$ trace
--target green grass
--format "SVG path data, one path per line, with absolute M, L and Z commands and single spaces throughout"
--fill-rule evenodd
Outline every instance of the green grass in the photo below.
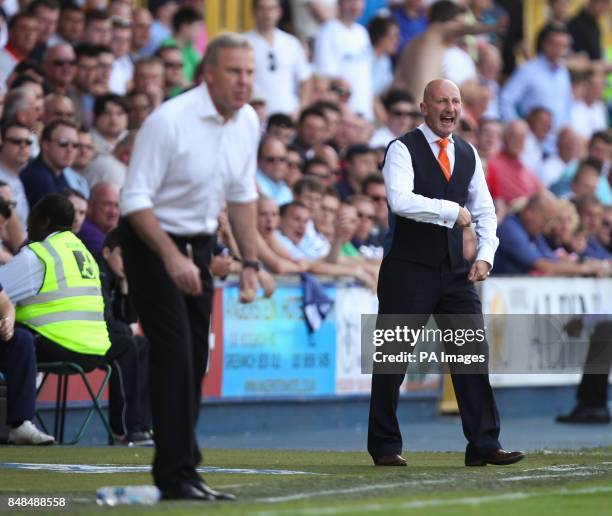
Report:
M 205 452 L 205 465 L 229 468 L 278 469 L 315 473 L 319 475 L 277 475 L 222 473 L 209 473 L 205 475 L 210 486 L 237 493 L 240 501 L 220 503 L 165 502 L 153 507 L 122 506 L 118 508 L 95 506 L 95 489 L 104 485 L 150 484 L 150 475 L 143 473 L 83 474 L 7 469 L 0 466 L 0 513 L 8 511 L 7 497 L 60 496 L 67 498 L 67 507 L 57 513 L 66 514 L 110 513 L 116 515 L 154 514 L 191 515 L 206 513 L 223 514 L 295 515 L 344 514 L 403 514 L 435 516 L 484 516 L 493 513 L 498 516 L 573 515 L 600 515 L 612 513 L 612 448 L 592 450 L 532 453 L 523 462 L 505 467 L 464 468 L 461 453 L 411 453 L 406 455 L 410 465 L 406 468 L 374 468 L 365 453 L 335 452 L 217 450 Z M 0 462 L 31 462 L 35 463 L 145 465 L 151 463 L 151 449 L 54 447 L 46 448 L 8 447 L 0 447 Z M 43 512 L 39 509 L 16 508 L 15 513 Z

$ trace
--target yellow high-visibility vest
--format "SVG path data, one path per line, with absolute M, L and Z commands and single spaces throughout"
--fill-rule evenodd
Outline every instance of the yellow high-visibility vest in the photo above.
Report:
M 41 289 L 36 295 L 18 302 L 16 308 L 16 321 L 28 326 L 44 337 L 74 352 L 95 355 L 104 355 L 110 346 L 110 342 L 106 323 L 104 319 L 104 306 L 98 265 L 83 243 L 70 230 L 54 234 L 41 242 L 30 243 L 28 246 L 44 264 L 45 274 Z

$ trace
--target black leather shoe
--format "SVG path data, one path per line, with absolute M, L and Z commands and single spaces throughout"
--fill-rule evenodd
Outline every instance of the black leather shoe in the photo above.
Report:
M 216 499 L 206 494 L 189 482 L 184 482 L 179 484 L 161 489 L 161 500 L 185 500 L 208 501 L 212 501 Z
M 407 461 L 398 454 L 391 455 L 380 457 L 374 460 L 374 464 L 377 466 L 407 466 Z
M 519 451 L 508 452 L 502 449 L 498 449 L 486 455 L 471 457 L 466 456 L 465 461 L 465 465 L 470 467 L 477 466 L 486 466 L 487 464 L 496 465 L 508 465 L 513 464 L 523 459 L 527 455 L 523 452 Z
M 232 501 L 236 499 L 235 495 L 229 493 L 225 493 L 217 491 L 209 487 L 204 480 L 200 479 L 194 479 L 191 484 L 207 496 L 214 500 L 219 500 Z
M 577 406 L 568 414 L 557 416 L 556 421 L 562 423 L 585 423 L 589 424 L 610 423 L 610 414 L 607 407 L 585 407 Z

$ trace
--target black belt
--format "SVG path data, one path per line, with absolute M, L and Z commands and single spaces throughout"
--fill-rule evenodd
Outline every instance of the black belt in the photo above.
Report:
M 168 233 L 171 238 L 178 244 L 192 244 L 201 245 L 211 243 L 215 235 L 204 234 L 204 233 L 192 235 L 179 235 Z

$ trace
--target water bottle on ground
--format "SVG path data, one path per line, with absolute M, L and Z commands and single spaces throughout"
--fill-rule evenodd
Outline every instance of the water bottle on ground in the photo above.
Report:
M 147 505 L 152 505 L 157 503 L 160 498 L 160 492 L 157 487 L 149 485 L 143 485 L 141 486 L 108 486 L 99 488 L 96 493 L 96 503 L 101 506 L 132 505 L 130 504 Z

